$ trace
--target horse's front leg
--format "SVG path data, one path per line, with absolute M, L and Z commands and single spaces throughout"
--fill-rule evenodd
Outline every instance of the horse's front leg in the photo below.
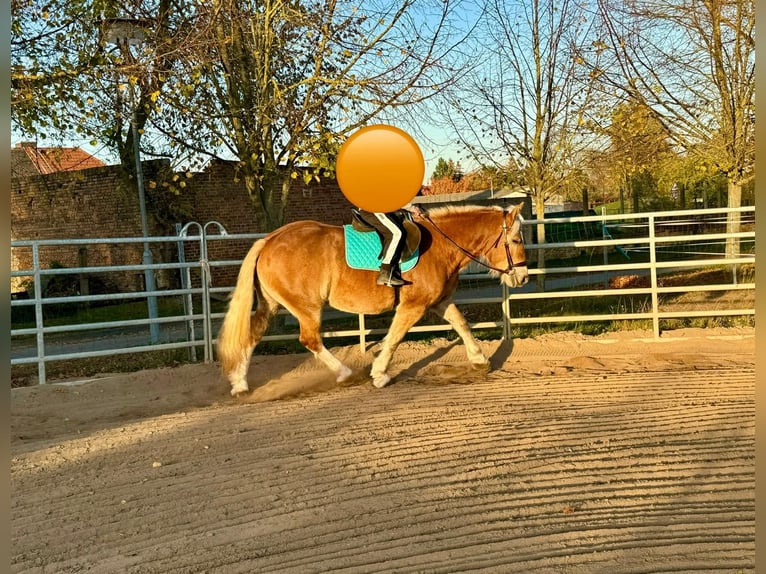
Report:
M 393 354 L 401 341 L 412 326 L 422 317 L 425 310 L 422 306 L 410 307 L 404 306 L 400 304 L 396 311 L 387 334 L 384 338 L 382 344 L 382 348 L 380 352 L 373 362 L 371 370 L 371 376 L 375 387 L 381 388 L 390 382 L 391 379 L 387 372 Z
M 488 361 L 471 331 L 471 329 L 463 314 L 451 300 L 447 300 L 434 307 L 434 311 L 440 314 L 441 317 L 448 321 L 461 338 L 464 344 L 469 361 L 475 365 L 485 367 L 488 363 Z

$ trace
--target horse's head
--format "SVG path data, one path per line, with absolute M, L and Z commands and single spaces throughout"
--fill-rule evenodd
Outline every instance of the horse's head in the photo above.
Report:
M 505 270 L 501 275 L 501 281 L 510 287 L 521 287 L 529 281 L 528 272 L 522 227 L 523 220 L 520 211 L 522 205 L 518 205 L 509 210 L 502 210 L 502 222 L 500 234 L 488 254 L 488 258 L 493 266 Z

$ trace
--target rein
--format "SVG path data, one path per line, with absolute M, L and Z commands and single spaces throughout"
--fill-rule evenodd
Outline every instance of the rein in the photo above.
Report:
M 508 265 L 506 269 L 501 269 L 490 264 L 482 260 L 457 243 L 440 228 L 435 223 L 427 212 L 421 212 L 422 217 L 429 222 L 440 235 L 473 261 L 493 271 L 503 274 L 510 274 L 514 267 L 519 266 L 527 266 L 526 260 L 518 262 L 514 264 L 510 251 L 510 247 L 507 234 L 508 228 L 505 215 L 507 213 L 504 209 L 502 227 L 500 234 L 492 246 L 497 246 L 501 237 L 504 237 L 504 244 Z

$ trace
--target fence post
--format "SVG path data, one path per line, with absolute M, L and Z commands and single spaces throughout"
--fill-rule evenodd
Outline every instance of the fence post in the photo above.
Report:
M 611 238 L 607 227 L 606 218 L 606 207 L 602 205 L 602 240 L 606 240 Z M 608 248 L 605 244 L 603 247 L 603 265 L 606 267 L 609 263 L 608 252 Z M 609 289 L 609 272 L 605 273 L 604 286 L 605 289 Z
M 44 322 L 42 304 L 43 293 L 42 276 L 40 270 L 39 243 L 35 242 L 32 246 L 34 289 L 35 313 L 36 337 L 38 365 L 38 384 L 46 384 L 46 368 L 45 355 L 44 332 L 43 334 Z
M 229 234 L 221 223 L 214 221 L 210 221 L 203 225 L 197 222 L 193 221 L 184 225 L 178 232 L 179 236 L 185 237 L 190 226 L 195 226 L 199 229 L 200 252 L 200 272 L 202 292 L 203 335 L 204 355 L 204 363 L 212 362 L 213 358 L 213 347 L 212 324 L 210 301 L 210 289 L 212 282 L 212 277 L 209 264 L 207 246 L 207 227 L 212 224 L 217 225 L 219 230 L 220 235 L 225 236 Z M 180 261 L 183 250 L 179 245 L 179 261 Z M 191 284 L 190 275 L 186 280 Z M 193 331 L 193 318 L 191 323 Z M 187 297 L 191 298 L 190 292 Z M 189 268 L 187 268 L 187 275 L 189 272 Z
M 363 356 L 366 351 L 366 340 L 365 315 L 362 313 L 358 314 L 359 336 L 360 351 Z
M 212 339 L 210 315 L 209 292 L 209 264 L 207 256 L 206 233 L 204 227 L 201 227 L 200 244 L 200 272 L 202 291 L 203 328 L 204 344 L 204 362 L 208 363 L 212 361 Z
M 659 315 L 658 286 L 657 269 L 656 265 L 657 261 L 656 250 L 655 219 L 655 215 L 649 215 L 648 223 L 649 231 L 649 240 L 650 260 L 651 266 L 650 270 L 651 282 L 652 308 L 653 332 L 656 339 L 660 338 L 659 321 Z
M 207 330 L 207 325 L 205 318 L 208 312 L 207 303 L 207 299 L 204 294 L 206 281 L 205 268 L 207 262 L 205 252 L 203 245 L 204 239 L 204 228 L 198 222 L 192 221 L 184 225 L 179 232 L 179 236 L 184 237 L 188 236 L 188 231 L 191 226 L 195 226 L 199 229 L 200 253 L 200 273 L 203 290 L 202 302 L 203 318 L 203 334 L 204 356 L 204 361 L 208 363 L 208 340 L 209 334 Z M 191 289 L 191 282 L 190 269 L 186 268 L 188 285 Z M 190 319 L 192 331 L 194 330 L 194 320 Z M 187 296 L 191 299 L 192 296 L 190 292 Z M 196 359 L 196 350 L 194 358 Z
M 187 290 L 191 290 L 191 275 L 189 267 L 180 268 L 180 276 L 182 289 Z M 193 314 L 193 298 L 191 292 L 187 292 L 182 298 L 184 309 L 184 315 L 191 317 Z M 190 317 L 186 323 L 187 341 L 194 343 L 196 339 L 194 319 Z M 178 261 L 182 264 L 186 263 L 185 254 L 185 243 L 183 239 L 179 239 L 178 244 Z M 189 349 L 189 357 L 192 362 L 197 362 L 197 355 L 196 346 L 192 345 Z M 179 238 L 185 234 L 180 223 L 176 223 L 176 232 Z
M 207 226 L 213 224 L 217 226 L 220 235 L 225 236 L 229 234 L 223 225 L 216 221 L 209 221 L 201 227 L 201 263 L 203 290 L 203 305 L 205 340 L 205 362 L 208 363 L 213 361 L 214 348 L 213 344 L 212 321 L 212 314 L 210 298 L 210 288 L 212 285 L 212 275 L 209 263 L 207 244 Z
M 725 257 L 728 258 L 728 245 L 732 245 L 732 251 L 731 255 L 735 258 L 740 257 L 740 241 L 739 237 L 731 238 L 733 237 L 728 237 L 726 241 L 727 248 L 725 250 Z M 732 283 L 736 286 L 738 283 L 738 269 L 739 265 L 735 263 L 731 266 L 732 278 Z M 728 222 L 732 220 L 733 215 L 732 210 L 734 208 L 729 207 L 727 214 L 727 234 L 731 233 Z M 739 232 L 741 228 L 740 223 L 741 215 L 737 209 L 736 216 L 736 228 L 732 231 Z
M 511 336 L 510 313 L 510 294 L 508 286 L 503 282 L 501 282 L 501 290 L 502 302 L 501 307 L 503 319 L 503 332 L 502 336 L 503 340 L 510 340 Z

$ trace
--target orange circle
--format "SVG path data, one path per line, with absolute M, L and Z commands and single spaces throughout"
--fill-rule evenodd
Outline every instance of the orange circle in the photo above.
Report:
M 421 187 L 425 171 L 425 164 L 422 152 L 413 138 L 401 129 L 389 125 L 377 124 L 361 128 L 346 140 L 340 149 L 336 163 L 336 177 L 342 192 L 351 203 L 364 210 L 374 212 L 390 212 L 402 208 L 417 194 Z

